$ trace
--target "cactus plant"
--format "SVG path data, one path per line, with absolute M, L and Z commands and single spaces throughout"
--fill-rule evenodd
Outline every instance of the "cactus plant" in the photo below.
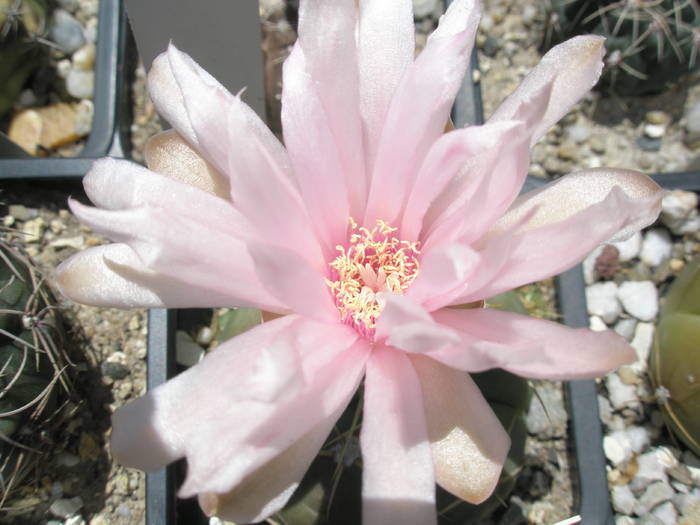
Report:
M 696 256 L 694 260 L 683 269 L 669 289 L 656 331 L 654 344 L 650 357 L 650 377 L 660 402 L 664 419 L 669 427 L 695 454 L 700 455 L 700 256 Z
M 49 10 L 49 4 L 47 0 L 0 0 L 0 76 L 3 80 L 0 84 L 0 117 L 10 110 L 29 77 L 42 65 L 48 49 L 41 42 L 40 38 L 46 28 L 46 22 Z
M 71 389 L 71 382 L 66 372 L 70 363 L 61 346 L 61 334 L 58 314 L 49 291 L 29 260 L 6 242 L 0 242 L 0 482 L 0 508 L 6 508 L 7 500 L 20 485 L 22 480 L 32 469 L 48 441 L 49 430 L 62 400 L 67 399 Z
M 606 37 L 607 56 L 605 62 L 606 66 L 602 82 L 617 93 L 625 95 L 638 95 L 660 91 L 667 83 L 697 70 L 700 65 L 700 8 L 697 0 L 552 0 L 548 20 L 549 30 L 544 47 L 576 35 L 592 33 Z

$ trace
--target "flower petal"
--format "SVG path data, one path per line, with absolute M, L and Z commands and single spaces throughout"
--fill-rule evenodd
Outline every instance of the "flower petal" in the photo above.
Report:
M 472 309 L 468 310 L 447 308 L 433 313 L 435 321 L 458 332 L 462 338 L 461 344 L 425 354 L 453 368 L 475 372 L 493 368 L 502 368 L 516 374 L 528 377 L 557 380 L 586 379 L 605 374 L 636 359 L 636 354 L 624 338 L 611 331 L 595 332 L 587 329 L 567 327 L 557 323 L 492 309 Z
M 283 508 L 298 486 L 300 481 L 319 451 L 337 419 L 343 411 L 339 409 L 331 416 L 320 422 L 292 445 L 276 457 L 248 476 L 237 486 L 225 494 L 205 493 L 199 495 L 199 503 L 206 515 L 241 523 L 259 522 Z
M 171 45 L 168 51 L 168 56 L 174 76 L 182 92 L 191 124 L 197 137 L 198 149 L 228 178 L 235 206 L 248 220 L 251 225 L 266 242 L 294 250 L 310 260 L 320 268 L 323 264 L 323 258 L 302 200 L 290 178 L 288 158 L 281 145 L 255 113 L 238 97 L 233 97 L 221 85 L 210 79 L 192 59 Z
M 210 208 L 206 214 L 195 205 L 183 210 L 175 205 L 176 198 L 164 203 L 143 205 L 127 210 L 108 210 L 92 208 L 73 201 L 68 202 L 74 214 L 87 226 L 117 242 L 125 243 L 134 251 L 144 268 L 156 275 L 179 281 L 198 290 L 200 295 L 211 294 L 213 298 L 230 297 L 232 301 L 217 306 L 246 306 L 257 307 L 279 313 L 288 313 L 287 309 L 269 294 L 260 282 L 246 244 L 232 231 L 238 218 L 234 213 L 228 214 L 225 207 L 218 210 Z M 227 203 L 192 187 L 170 180 L 164 177 L 158 177 L 164 180 L 202 194 L 231 208 Z M 103 198 L 100 203 L 118 205 L 125 204 L 129 200 L 118 201 L 116 197 L 109 201 Z M 197 216 L 201 212 L 209 218 Z M 140 197 L 148 194 L 139 192 Z
M 200 493 L 226 494 L 254 473 L 300 440 L 321 423 L 332 419 L 350 400 L 362 376 L 368 349 L 366 344 L 357 341 L 357 334 L 348 327 L 322 324 L 295 316 L 287 316 L 258 326 L 227 342 L 209 354 L 203 361 L 116 412 L 112 440 L 113 453 L 122 464 L 149 470 L 160 468 L 169 461 L 187 455 L 189 474 L 180 492 L 185 497 Z M 294 425 L 286 424 L 293 413 Z
M 75 302 L 102 307 L 133 308 L 199 308 L 237 304 L 253 306 L 240 298 L 213 290 L 203 294 L 198 288 L 171 276 L 164 275 L 148 270 L 131 248 L 124 244 L 117 243 L 96 247 L 77 253 L 62 263 L 56 270 L 55 281 L 61 293 Z
M 407 240 L 417 240 L 422 229 L 428 231 L 437 214 L 447 212 L 457 196 L 463 201 L 467 201 L 478 188 L 483 177 L 492 175 L 492 166 L 501 155 L 496 154 L 503 148 L 514 143 L 524 130 L 522 122 L 506 121 L 461 129 L 444 134 L 432 145 L 419 171 L 404 211 L 401 226 L 401 236 Z M 432 211 L 432 216 L 425 217 L 429 207 Z M 431 205 L 436 199 L 440 200 Z
M 413 525 L 425 525 L 436 524 L 434 474 L 419 380 L 408 358 L 401 352 L 389 347 L 377 347 L 367 365 L 362 427 L 360 436 L 363 462 L 363 480 L 362 484 L 363 512 L 362 523 L 366 525 L 392 524 Z
M 466 374 L 448 367 L 428 357 L 413 354 L 410 359 L 420 380 L 437 483 L 442 487 L 456 496 L 473 504 L 479 504 L 489 497 L 498 483 L 501 470 L 510 446 L 509 436 L 472 379 Z
M 146 143 L 144 153 L 146 165 L 153 171 L 199 188 L 223 199 L 230 199 L 230 188 L 227 179 L 202 157 L 174 130 L 167 130 L 150 137 Z
M 419 353 L 433 351 L 459 343 L 459 336 L 452 330 L 438 325 L 424 309 L 407 297 L 389 293 L 380 293 L 377 298 L 385 303 L 384 307 L 377 321 L 375 340 L 386 338 L 387 344 L 408 352 L 415 352 Z
M 360 89 L 360 110 L 364 123 L 366 138 L 366 154 L 368 158 L 367 168 L 372 166 L 384 122 L 394 93 L 405 71 L 414 60 L 415 43 L 412 4 L 407 1 L 359 0 L 358 53 L 359 81 Z
M 299 44 L 303 51 L 307 72 L 312 80 L 336 147 L 346 181 L 350 203 L 350 216 L 362 217 L 367 195 L 367 178 L 365 166 L 362 123 L 358 109 L 360 102 L 357 50 L 355 40 L 357 21 L 357 8 L 355 0 L 308 0 L 299 5 Z
M 489 123 L 504 120 L 525 120 L 530 130 L 530 144 L 534 144 L 546 131 L 566 114 L 573 105 L 595 85 L 602 71 L 605 50 L 603 37 L 591 35 L 575 37 L 556 46 L 546 53 L 538 65 L 533 69 L 516 89 L 499 107 L 490 118 Z M 543 92 L 548 92 L 546 104 L 535 103 L 541 96 Z
M 435 32 L 429 37 L 426 47 L 416 60 L 407 70 L 396 90 L 384 124 L 375 159 L 364 224 L 374 224 L 378 218 L 390 223 L 396 223 L 406 199 L 415 181 L 417 171 L 430 147 L 442 134 L 450 113 L 451 107 L 468 65 L 480 14 L 477 0 L 455 0 L 450 5 Z
M 334 322 L 339 321 L 339 313 L 333 302 L 330 289 L 325 281 L 325 276 L 319 273 L 305 260 L 299 255 L 289 250 L 260 243 L 249 243 L 248 247 L 255 264 L 255 268 L 260 280 L 271 295 L 295 312 L 321 321 Z
M 594 247 L 604 242 L 624 238 L 653 222 L 659 214 L 663 191 L 650 178 L 640 173 L 623 170 L 595 169 L 566 176 L 516 201 L 508 213 L 492 229 L 486 242 L 492 242 L 500 236 L 511 238 L 513 245 L 503 269 L 491 282 L 480 288 L 475 288 L 455 301 L 466 302 L 489 297 L 504 291 L 560 273 L 581 261 Z M 531 217 L 514 233 L 502 233 L 516 221 L 521 221 L 527 213 Z
M 284 64 L 283 73 L 282 111 L 281 116 L 284 134 L 284 140 L 305 205 L 318 236 L 325 244 L 327 258 L 331 257 L 337 244 L 345 240 L 350 209 L 348 190 L 348 176 L 329 119 L 321 102 L 320 95 L 312 77 L 302 47 L 297 43 Z

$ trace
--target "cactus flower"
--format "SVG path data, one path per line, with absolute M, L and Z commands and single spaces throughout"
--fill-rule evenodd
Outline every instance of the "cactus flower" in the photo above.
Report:
M 556 323 L 479 307 L 485 297 L 559 273 L 575 264 L 600 242 L 622 238 L 655 220 L 660 209 L 661 189 L 643 174 L 618 169 L 593 169 L 574 173 L 518 198 L 527 173 L 530 146 L 596 82 L 602 68 L 603 42 L 599 37 L 578 37 L 552 49 L 484 125 L 444 132 L 450 109 L 468 65 L 479 16 L 478 0 L 454 0 L 415 61 L 411 0 L 301 0 L 298 40 L 285 64 L 282 102 L 283 146 L 239 96 L 232 95 L 174 45 L 154 61 L 147 83 L 159 113 L 175 128 L 151 139 L 146 152 L 148 169 L 120 160 L 98 160 L 83 181 L 94 208 L 72 201 L 71 208 L 82 222 L 115 242 L 76 254 L 58 268 L 57 283 L 66 296 L 84 304 L 121 307 L 255 307 L 280 315 L 222 344 L 200 363 L 115 412 L 111 451 L 122 464 L 152 471 L 185 456 L 189 467 L 180 496 L 198 496 L 204 512 L 243 523 L 260 521 L 284 506 L 359 384 L 365 380 L 361 441 L 363 473 L 363 523 L 435 524 L 435 483 L 472 504 L 483 501 L 493 491 L 509 446 L 509 438 L 467 372 L 499 367 L 527 377 L 560 379 L 591 378 L 635 359 L 633 349 L 617 334 L 569 328 Z

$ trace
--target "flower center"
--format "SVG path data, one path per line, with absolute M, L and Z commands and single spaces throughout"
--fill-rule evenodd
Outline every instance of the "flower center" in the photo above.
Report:
M 364 336 L 370 339 L 374 334 L 376 322 L 384 306 L 375 296 L 380 292 L 389 292 L 401 295 L 416 278 L 419 268 L 419 243 L 401 240 L 392 234 L 398 230 L 381 220 L 376 220 L 376 225 L 371 231 L 364 227 L 359 227 L 353 219 L 349 218 L 351 231 L 347 248 L 340 246 L 335 247 L 340 254 L 330 263 L 334 280 L 325 280 L 335 296 L 335 302 L 343 322 L 352 326 Z

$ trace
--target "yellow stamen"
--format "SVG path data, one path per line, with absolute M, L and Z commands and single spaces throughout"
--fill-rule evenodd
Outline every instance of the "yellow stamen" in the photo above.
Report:
M 353 219 L 349 218 L 351 232 L 347 249 L 343 246 L 335 247 L 340 254 L 330 264 L 335 280 L 326 280 L 334 295 L 341 318 L 344 322 L 353 326 L 368 338 L 373 335 L 376 321 L 384 306 L 376 297 L 377 293 L 384 291 L 402 295 L 415 279 L 419 269 L 419 243 L 404 241 L 392 235 L 397 229 L 381 220 L 376 220 L 376 226 L 371 230 L 359 226 Z

